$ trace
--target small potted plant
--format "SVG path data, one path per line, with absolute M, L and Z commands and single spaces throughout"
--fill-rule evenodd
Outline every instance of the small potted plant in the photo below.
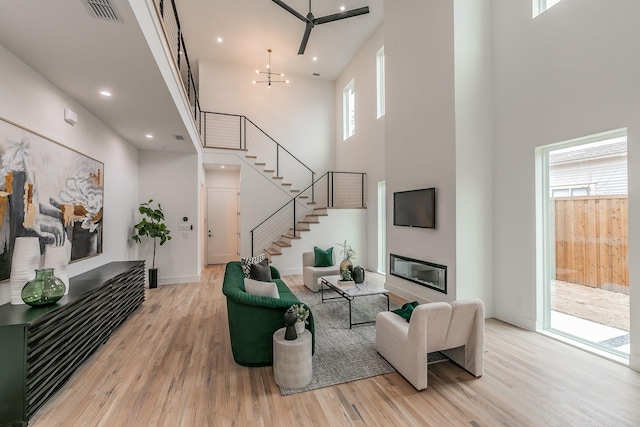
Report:
M 340 275 L 342 276 L 344 270 L 349 270 L 350 273 L 353 267 L 352 259 L 355 259 L 356 251 L 349 245 L 348 245 L 346 239 L 343 244 L 339 243 L 335 244 L 342 247 L 341 254 L 342 260 L 339 267 Z
M 157 269 L 155 265 L 156 246 L 159 239 L 159 245 L 163 245 L 166 241 L 171 240 L 170 231 L 164 222 L 165 218 L 160 202 L 155 209 L 151 205 L 154 199 L 150 199 L 148 202 L 140 204 L 139 211 L 143 217 L 141 221 L 134 226 L 135 230 L 132 239 L 138 243 L 141 243 L 141 237 L 148 237 L 153 239 L 153 248 L 152 267 L 149 271 L 149 288 L 157 288 Z
M 295 325 L 297 335 L 304 333 L 305 326 L 308 322 L 309 310 L 305 308 L 304 304 L 295 304 L 291 306 L 291 307 L 296 315 L 297 319 Z

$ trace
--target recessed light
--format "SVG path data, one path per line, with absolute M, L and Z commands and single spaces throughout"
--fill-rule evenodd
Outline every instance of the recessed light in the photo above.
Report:
M 223 169 L 226 167 L 223 165 L 221 165 L 220 168 Z
M 153 135 L 151 134 L 146 134 L 145 137 L 149 139 L 152 139 L 153 137 Z
M 217 37 L 217 41 L 218 43 L 222 43 L 223 40 L 222 37 Z
M 311 59 L 314 61 L 317 61 L 318 60 L 317 56 L 315 56 Z
M 100 90 L 100 94 L 106 97 L 111 97 L 112 95 L 112 93 L 111 92 L 106 90 L 102 90 L 101 92 Z
M 346 7 L 343 5 L 339 7 L 340 11 L 345 11 Z

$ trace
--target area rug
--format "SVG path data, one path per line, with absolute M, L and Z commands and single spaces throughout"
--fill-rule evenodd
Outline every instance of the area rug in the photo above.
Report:
M 378 354 L 375 348 L 375 324 L 355 325 L 349 330 L 348 302 L 342 298 L 322 303 L 320 292 L 316 293 L 306 290 L 295 291 L 296 296 L 310 307 L 314 317 L 316 338 L 315 353 L 313 357 L 313 374 L 311 382 L 305 388 L 295 389 L 279 388 L 283 396 L 394 372 L 394 368 Z M 383 295 L 356 298 L 352 303 L 353 322 L 375 320 L 376 313 L 387 310 L 386 299 Z M 429 354 L 429 363 L 448 360 L 443 354 Z M 391 309 L 398 308 L 392 302 Z

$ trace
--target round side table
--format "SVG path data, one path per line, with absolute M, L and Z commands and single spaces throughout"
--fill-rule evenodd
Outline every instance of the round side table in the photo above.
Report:
M 285 328 L 281 328 L 273 334 L 273 366 L 275 382 L 281 387 L 291 389 L 297 389 L 305 386 L 312 380 L 312 340 L 311 333 L 306 329 L 302 334 L 298 334 L 297 339 L 293 340 L 284 340 Z

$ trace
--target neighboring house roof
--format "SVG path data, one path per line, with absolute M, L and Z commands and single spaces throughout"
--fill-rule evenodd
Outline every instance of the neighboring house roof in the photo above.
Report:
M 601 158 L 623 155 L 625 155 L 627 150 L 627 145 L 626 141 L 619 142 L 581 149 L 572 150 L 570 151 L 563 151 L 555 153 L 550 153 L 549 158 L 549 163 L 553 164 L 575 162 L 583 160 L 591 160 Z

